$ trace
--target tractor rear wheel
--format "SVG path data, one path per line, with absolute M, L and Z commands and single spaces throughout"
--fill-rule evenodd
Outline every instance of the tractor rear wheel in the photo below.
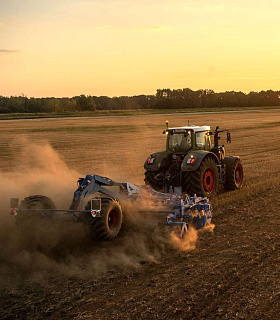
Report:
M 229 190 L 233 190 L 240 189 L 243 184 L 243 166 L 241 160 L 238 158 L 236 158 L 236 161 L 226 165 L 226 178 L 225 189 Z
M 84 214 L 84 223 L 88 237 L 93 240 L 111 240 L 116 237 L 119 233 L 122 225 L 122 211 L 119 202 L 113 199 L 101 199 L 101 210 L 100 215 L 102 216 L 97 218 L 92 216 L 90 212 Z M 86 206 L 85 210 L 90 210 L 91 206 L 91 202 L 89 201 Z
M 191 186 L 190 182 L 191 176 L 190 172 L 183 172 L 182 175 L 182 190 L 184 193 L 191 194 L 191 189 L 190 184 Z
M 161 169 L 157 171 L 148 171 L 148 169 L 145 173 L 145 179 L 144 177 L 145 184 L 151 186 L 154 190 L 159 191 L 163 191 L 164 187 L 164 182 L 166 170 Z
M 213 197 L 217 193 L 218 185 L 218 170 L 216 164 L 214 160 L 210 158 L 205 158 L 198 169 L 192 172 L 188 173 L 189 175 L 185 175 L 184 183 L 184 187 L 191 195 L 195 194 L 202 197 Z
M 168 181 L 168 187 L 170 186 L 175 187 L 179 187 L 181 186 L 182 174 L 181 167 L 181 163 L 178 163 L 174 162 L 168 169 L 166 172 L 167 177 Z

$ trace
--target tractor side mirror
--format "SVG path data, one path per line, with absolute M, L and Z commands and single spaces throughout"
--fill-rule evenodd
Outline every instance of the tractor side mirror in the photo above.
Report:
M 227 134 L 227 143 L 231 143 L 231 136 L 229 131 Z

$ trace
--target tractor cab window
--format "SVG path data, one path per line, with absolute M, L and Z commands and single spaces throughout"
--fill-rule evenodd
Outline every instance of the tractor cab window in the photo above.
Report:
M 191 138 L 191 134 L 187 133 L 175 134 L 175 133 L 169 135 L 169 139 L 168 146 L 169 150 L 175 153 L 177 152 L 181 153 L 185 153 L 190 150 L 192 145 Z
M 196 135 L 196 146 L 201 149 L 204 149 L 209 150 L 211 146 L 211 141 L 207 131 L 203 132 L 197 132 Z

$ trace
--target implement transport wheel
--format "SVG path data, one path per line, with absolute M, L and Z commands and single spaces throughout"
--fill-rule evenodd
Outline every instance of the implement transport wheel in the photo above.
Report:
M 166 170 L 165 170 L 161 168 L 157 171 L 146 171 L 145 174 L 145 179 L 144 177 L 145 184 L 151 186 L 154 190 L 159 191 L 163 191 L 164 187 L 164 183 L 165 175 Z
M 84 214 L 84 223 L 88 237 L 93 240 L 111 240 L 116 237 L 119 233 L 122 225 L 122 211 L 119 202 L 113 199 L 101 199 L 101 211 L 100 213 L 101 217 L 92 217 L 90 212 Z M 91 206 L 91 202 L 89 201 L 86 206 L 85 210 L 90 210 Z
M 239 189 L 242 187 L 243 183 L 243 166 L 241 160 L 238 158 L 236 158 L 236 160 L 226 165 L 226 179 L 225 188 L 228 190 L 234 190 Z
M 16 224 L 21 231 L 27 234 L 33 233 L 34 229 L 40 225 L 42 226 L 46 220 L 50 218 L 52 213 L 47 211 L 20 211 L 20 209 L 56 209 L 54 202 L 49 198 L 45 196 L 39 195 L 33 195 L 35 196 L 30 196 L 21 201 L 19 207 L 19 211 L 15 218 Z
M 184 179 L 184 191 L 188 192 L 192 195 L 195 194 L 202 197 L 213 197 L 217 193 L 218 185 L 218 171 L 215 160 L 208 158 L 204 159 L 199 168 L 195 171 L 185 174 Z

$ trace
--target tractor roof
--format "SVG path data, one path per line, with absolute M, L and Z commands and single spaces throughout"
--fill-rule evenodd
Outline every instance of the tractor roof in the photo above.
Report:
M 168 128 L 168 130 L 174 130 L 179 132 L 181 130 L 193 130 L 195 132 L 209 131 L 210 130 L 210 126 L 198 126 L 192 125 L 192 126 L 176 127 L 172 128 Z

